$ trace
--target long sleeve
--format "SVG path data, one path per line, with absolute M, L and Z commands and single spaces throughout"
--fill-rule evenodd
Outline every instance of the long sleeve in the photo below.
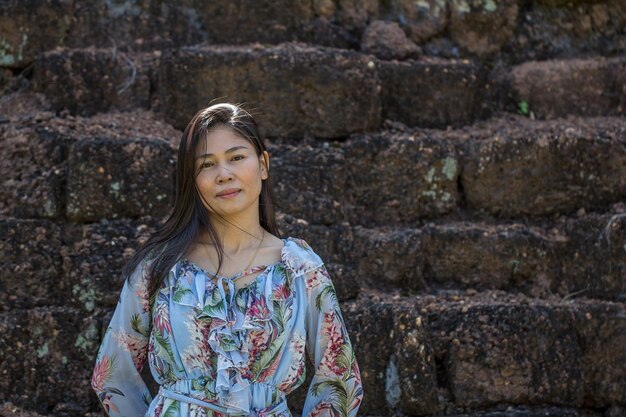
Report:
M 311 384 L 308 390 L 302 416 L 307 417 L 332 416 L 355 417 L 363 397 L 363 390 L 358 366 L 340 309 L 334 287 L 325 266 L 321 266 L 306 273 L 307 303 L 306 323 L 307 329 L 306 348 L 310 359 L 314 365 L 315 371 Z
M 143 260 L 124 284 L 115 310 L 105 334 L 98 353 L 90 384 L 98 396 L 103 407 L 109 416 L 138 417 L 143 416 L 147 410 L 152 397 L 139 373 L 146 362 L 151 323 L 150 318 L 149 300 L 147 288 L 147 266 Z

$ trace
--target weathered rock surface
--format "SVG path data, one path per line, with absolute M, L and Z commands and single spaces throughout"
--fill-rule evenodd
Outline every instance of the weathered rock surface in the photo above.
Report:
M 461 180 L 468 206 L 473 209 L 488 211 L 498 216 L 543 215 L 575 211 L 579 208 L 594 209 L 611 203 L 620 201 L 626 197 L 626 142 L 624 138 L 625 127 L 623 119 L 572 119 L 555 123 L 530 124 L 525 122 L 521 123 L 518 130 L 511 124 L 502 130 L 495 124 L 484 131 L 477 130 L 464 158 Z
M 405 59 L 409 57 L 415 57 L 419 51 L 418 47 L 408 38 L 400 26 L 394 22 L 387 22 L 378 20 L 371 23 L 366 29 L 363 34 L 361 42 L 361 50 L 366 53 L 374 55 L 382 59 Z
M 160 102 L 165 119 L 179 129 L 184 128 L 195 112 L 216 98 L 227 101 L 245 103 L 258 120 L 263 135 L 287 137 L 300 136 L 308 134 L 318 137 L 342 137 L 351 133 L 376 129 L 380 124 L 380 100 L 378 79 L 370 58 L 363 55 L 338 49 L 318 48 L 296 44 L 284 44 L 276 47 L 244 47 L 206 46 L 180 49 L 163 54 L 159 83 Z
M 568 115 L 595 116 L 622 116 L 626 114 L 626 58 L 620 57 L 613 58 L 595 57 L 588 59 L 552 60 L 544 61 L 529 61 L 502 72 L 496 71 L 493 77 L 499 99 L 507 110 L 515 111 L 524 104 L 526 113 L 532 113 L 534 117 L 542 119 L 551 119 Z
M 28 408 L 43 414 L 76 415 L 88 408 L 94 409 L 98 407 L 96 397 L 89 386 L 90 376 L 98 346 L 101 323 L 96 319 L 84 315 L 81 311 L 67 307 L 41 307 L 36 309 L 16 310 L 0 313 L 0 375 L 0 402 L 10 401 L 16 404 L 28 405 Z
M 146 241 L 149 236 L 159 224 L 158 220 L 153 218 L 143 218 L 138 220 L 119 220 L 113 221 L 103 220 L 99 222 L 82 225 L 71 225 L 64 230 L 63 240 L 70 243 L 62 250 L 63 260 L 63 281 L 73 286 L 66 292 L 64 302 L 83 310 L 85 314 L 92 314 L 96 311 L 115 309 L 123 283 L 122 268 L 140 245 Z
M 485 75 L 478 64 L 466 61 L 425 58 L 420 60 L 401 62 L 381 62 L 377 63 L 382 85 L 383 117 L 412 126 L 444 128 L 448 126 L 460 126 L 488 115 L 487 104 L 483 101 L 485 85 Z
M 57 224 L 43 220 L 3 219 L 0 222 L 0 273 L 0 311 L 32 307 L 42 305 L 61 304 L 65 302 L 65 297 L 70 290 L 71 282 L 62 278 L 61 238 L 60 228 Z
M 103 218 L 135 217 L 148 215 L 163 216 L 168 214 L 173 203 L 174 167 L 173 149 L 166 139 L 128 138 L 111 140 L 105 137 L 92 137 L 77 142 L 70 148 L 67 187 L 67 217 L 75 221 L 85 221 Z
M 61 110 L 66 109 L 73 114 L 87 116 L 111 109 L 127 110 L 148 109 L 150 105 L 150 68 L 154 67 L 153 61 L 158 58 L 158 54 L 132 54 L 118 51 L 114 48 L 106 49 L 86 48 L 88 49 L 60 49 L 43 54 L 35 66 L 34 79 L 34 89 L 45 94 L 54 109 Z

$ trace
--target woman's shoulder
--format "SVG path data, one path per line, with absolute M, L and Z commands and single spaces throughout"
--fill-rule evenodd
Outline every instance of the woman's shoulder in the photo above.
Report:
M 286 267 L 292 270 L 295 276 L 302 275 L 310 271 L 319 268 L 325 264 L 321 258 L 305 240 L 297 237 L 288 236 L 290 237 L 285 238 L 285 245 L 283 251 L 282 259 Z

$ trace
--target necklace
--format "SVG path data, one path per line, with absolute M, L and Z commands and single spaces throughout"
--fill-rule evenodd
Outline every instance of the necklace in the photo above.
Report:
M 266 230 L 262 229 L 262 236 L 259 243 L 256 248 L 254 253 L 252 257 L 247 265 L 241 273 L 242 273 L 248 270 L 256 257 L 264 239 L 265 231 Z M 209 251 L 208 244 L 205 244 L 205 248 L 209 257 L 209 261 L 210 259 L 210 253 Z M 237 274 L 234 276 L 238 276 L 241 274 Z

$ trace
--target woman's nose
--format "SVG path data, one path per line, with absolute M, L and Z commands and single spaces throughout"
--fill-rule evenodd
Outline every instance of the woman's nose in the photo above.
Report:
M 226 182 L 232 180 L 233 176 L 232 172 L 226 168 L 224 166 L 222 169 L 221 167 L 218 177 L 218 183 L 221 183 Z

